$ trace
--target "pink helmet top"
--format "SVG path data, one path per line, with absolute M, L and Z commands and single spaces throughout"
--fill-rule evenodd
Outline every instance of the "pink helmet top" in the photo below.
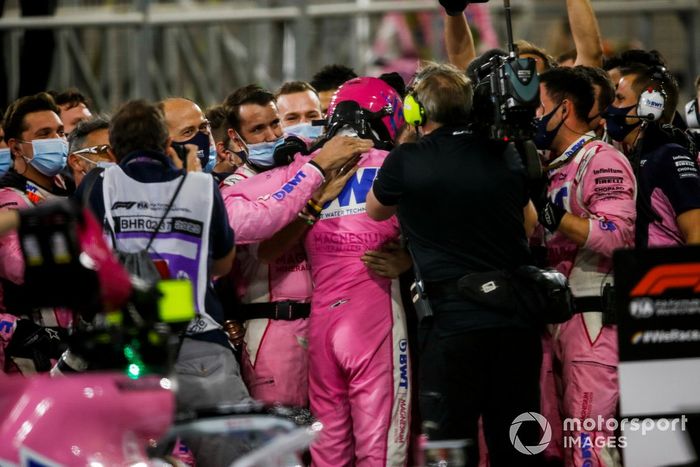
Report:
M 363 109 L 373 112 L 377 112 L 391 105 L 391 113 L 382 117 L 381 121 L 386 129 L 390 138 L 394 141 L 398 131 L 404 124 L 402 99 L 398 92 L 392 87 L 381 79 L 372 77 L 358 77 L 344 83 L 333 96 L 328 109 L 328 117 L 330 121 L 338 103 L 346 101 L 354 101 Z

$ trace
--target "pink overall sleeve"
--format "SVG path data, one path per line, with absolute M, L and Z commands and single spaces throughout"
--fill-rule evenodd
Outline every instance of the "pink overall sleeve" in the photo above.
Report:
M 258 243 L 272 236 L 296 218 L 298 213 L 323 182 L 324 178 L 318 169 L 311 164 L 306 163 L 292 176 L 287 180 L 282 179 L 279 190 L 257 199 L 248 199 L 243 192 L 245 181 L 233 186 L 227 186 L 222 189 L 222 194 L 228 215 L 230 224 L 234 231 L 236 244 L 243 244 Z
M 601 146 L 596 154 L 592 157 L 584 175 L 580 189 L 583 194 L 583 205 L 596 217 L 589 220 L 589 235 L 584 247 L 595 252 L 610 258 L 614 249 L 633 246 L 636 215 L 635 195 L 636 189 L 636 181 L 631 166 L 625 157 L 614 149 Z

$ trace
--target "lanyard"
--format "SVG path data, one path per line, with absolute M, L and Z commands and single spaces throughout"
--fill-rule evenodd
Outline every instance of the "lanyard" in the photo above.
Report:
M 587 143 L 598 140 L 600 139 L 597 137 L 593 137 L 587 134 L 578 140 L 563 154 L 545 168 L 549 172 L 560 168 L 567 164 L 574 159 L 577 154 L 584 148 Z

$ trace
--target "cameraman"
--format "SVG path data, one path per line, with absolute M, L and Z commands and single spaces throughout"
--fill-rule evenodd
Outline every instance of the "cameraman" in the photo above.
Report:
M 539 456 L 522 456 L 514 449 L 509 437 L 509 429 L 515 417 L 522 413 L 539 409 L 538 375 L 541 362 L 541 348 L 538 328 L 513 313 L 501 313 L 463 298 L 457 292 L 457 279 L 469 273 L 512 269 L 530 261 L 525 224 L 534 227 L 534 209 L 529 202 L 525 174 L 519 157 L 512 146 L 471 132 L 467 123 L 472 104 L 472 88 L 466 76 L 452 65 L 430 65 L 419 73 L 411 97 L 422 104 L 421 119 L 408 118 L 407 123 L 416 125 L 422 136 L 418 142 L 404 144 L 392 151 L 385 161 L 367 198 L 367 213 L 375 220 L 387 219 L 396 212 L 415 259 L 417 269 L 424 279 L 434 318 L 421 321 L 420 390 L 420 406 L 424 433 L 432 440 L 468 440 L 468 465 L 477 465 L 478 449 L 476 442 L 479 416 L 483 416 L 485 436 L 492 466 L 538 465 Z M 524 424 L 517 434 L 524 445 L 535 445 L 539 440 L 538 429 L 528 433 L 529 424 Z

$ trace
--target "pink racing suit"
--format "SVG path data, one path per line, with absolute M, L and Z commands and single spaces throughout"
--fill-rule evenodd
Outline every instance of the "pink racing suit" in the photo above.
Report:
M 608 144 L 594 139 L 592 132 L 575 141 L 553 164 L 562 166 L 549 171 L 549 198 L 575 216 L 588 219 L 589 231 L 586 243 L 580 247 L 558 230 L 547 241 L 548 263 L 567 276 L 575 299 L 600 297 L 605 283 L 611 282 L 612 254 L 614 249 L 632 246 L 634 237 L 636 181 L 631 167 L 625 156 Z M 597 423 L 599 415 L 605 420 L 615 417 L 619 393 L 617 375 L 618 353 L 616 326 L 603 324 L 603 315 L 599 305 L 577 309 L 571 320 L 551 328 L 551 353 L 561 369 L 560 377 L 559 410 L 563 418 L 594 419 Z M 603 446 L 602 438 L 614 436 L 603 423 L 601 430 L 564 432 L 564 454 L 566 466 L 620 466 L 619 454 L 616 449 Z M 557 413 L 557 401 L 551 399 L 556 392 L 551 389 L 553 378 L 544 377 L 542 392 L 543 398 L 542 409 L 545 414 Z M 544 362 L 543 368 L 551 367 L 551 362 Z
M 381 222 L 372 221 L 365 212 L 365 199 L 388 152 L 374 149 L 362 156 L 357 173 L 351 178 L 337 198 L 325 206 L 318 221 L 307 235 L 305 243 L 314 283 L 309 336 L 309 382 L 311 410 L 324 426 L 318 440 L 311 447 L 313 466 L 405 466 L 410 423 L 410 373 L 405 321 L 400 301 L 398 282 L 376 276 L 362 263 L 361 257 L 367 249 L 378 250 L 384 243 L 399 237 L 398 223 L 395 218 Z
M 308 373 L 307 336 L 308 319 L 285 320 L 281 319 L 250 319 L 245 322 L 246 331 L 241 368 L 243 378 L 253 398 L 271 404 L 276 403 L 302 407 L 308 405 Z M 312 285 L 303 245 L 300 243 L 270 264 L 262 262 L 257 255 L 259 244 L 246 244 L 238 247 L 234 276 L 238 298 L 242 306 L 249 304 L 284 302 L 309 303 L 311 298 Z M 260 197 L 277 191 L 289 178 L 288 174 L 296 171 L 306 161 L 299 158 L 300 163 L 294 163 L 292 167 L 281 167 L 258 174 L 244 164 L 228 180 L 227 186 L 223 190 L 227 197 L 238 197 L 252 202 Z
M 305 163 L 300 167 L 294 162 L 289 168 L 299 168 L 281 184 L 266 194 L 254 200 L 248 199 L 240 194 L 233 191 L 232 186 L 227 184 L 222 190 L 222 194 L 228 215 L 230 224 L 234 231 L 237 245 L 258 243 L 269 238 L 296 218 L 298 214 L 315 191 L 323 184 L 324 178 L 319 169 L 310 163 Z
M 5 293 L 4 288 L 22 285 L 24 281 L 24 271 L 25 267 L 17 232 L 11 232 L 0 237 L 0 278 L 4 284 L 0 284 L 0 312 L 7 311 L 3 299 Z M 16 188 L 6 187 L 0 188 L 0 210 L 17 210 L 31 207 L 47 198 L 54 196 L 27 180 L 25 193 Z M 0 313 L 0 371 L 28 374 L 34 372 L 32 363 L 21 359 L 15 359 L 13 363 L 5 360 L 5 349 L 9 344 L 15 329 L 17 319 L 22 317 L 7 313 Z M 48 309 L 40 309 L 39 315 L 33 316 L 35 322 L 40 325 L 50 327 L 70 327 L 73 317 L 71 311 L 62 308 Z

